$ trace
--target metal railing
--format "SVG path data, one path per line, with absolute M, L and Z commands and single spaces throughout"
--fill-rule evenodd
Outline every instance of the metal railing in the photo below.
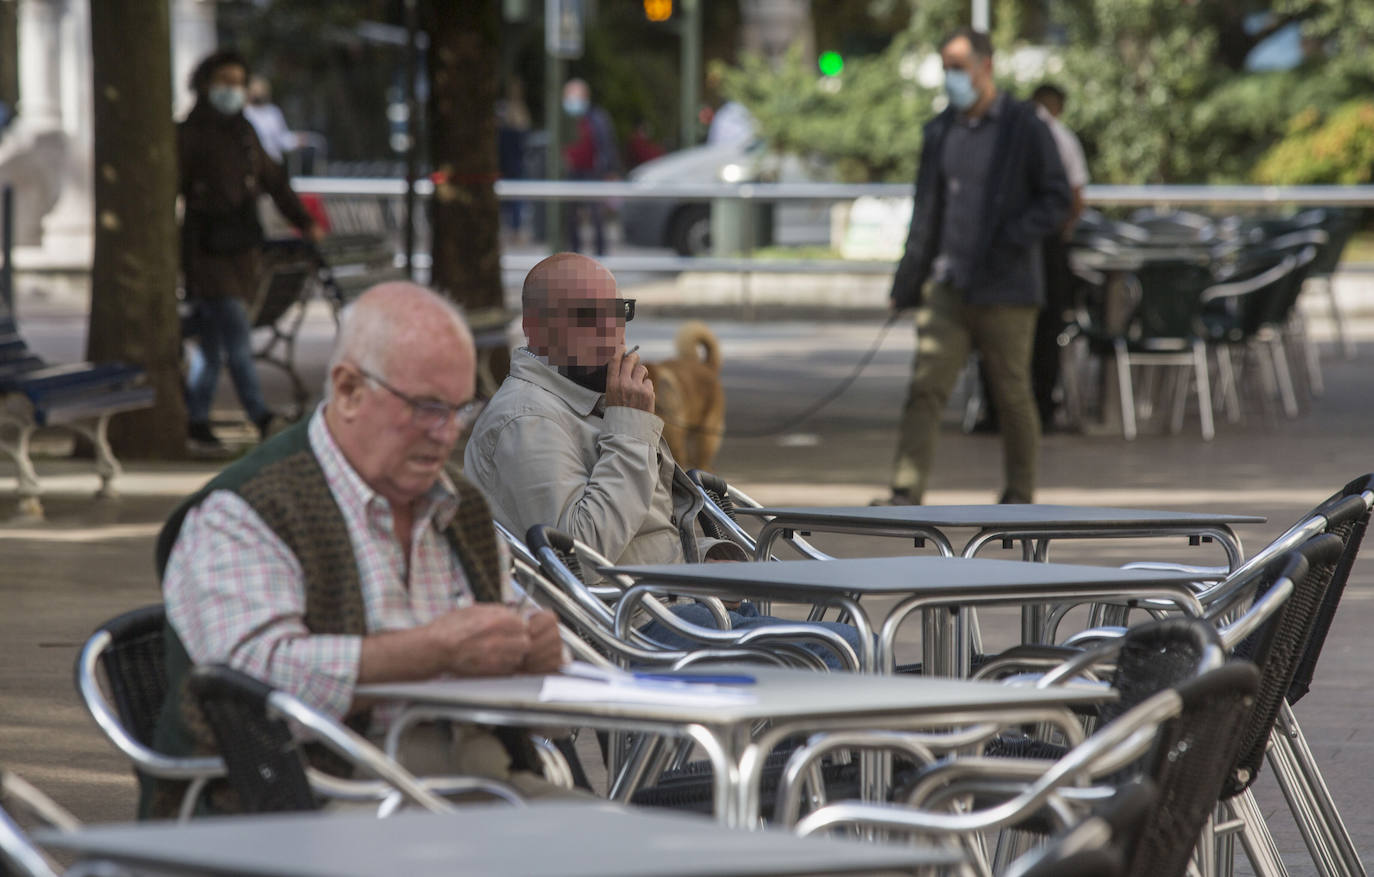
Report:
M 652 183 L 617 181 L 500 180 L 495 185 L 496 195 L 503 201 L 567 202 L 609 199 L 708 202 L 714 206 L 734 202 L 847 202 L 861 197 L 910 198 L 914 190 L 909 183 Z M 1374 185 L 1337 186 L 1333 185 L 1280 186 L 1230 185 L 1088 185 L 1084 191 L 1085 202 L 1094 206 L 1147 206 L 1231 208 L 1292 205 L 1323 206 L 1374 206 Z M 741 273 L 880 274 L 893 271 L 893 260 L 782 259 L 706 256 L 690 257 L 663 255 L 606 256 L 602 261 L 613 271 L 678 273 L 688 271 Z M 393 226 L 401 225 L 399 205 L 407 190 L 403 179 L 299 177 L 292 182 L 297 192 L 332 198 L 377 198 L 393 202 L 389 212 Z M 509 271 L 526 270 L 543 256 L 527 253 L 503 255 L 502 268 Z M 426 178 L 416 181 L 415 193 L 423 198 L 433 193 L 433 183 Z M 417 238 L 428 241 L 428 227 L 422 210 L 414 218 L 423 228 Z M 377 230 L 401 233 L 396 226 Z

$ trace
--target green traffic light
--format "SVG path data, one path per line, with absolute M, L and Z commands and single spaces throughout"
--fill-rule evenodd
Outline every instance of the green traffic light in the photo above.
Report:
M 818 66 L 821 73 L 826 76 L 837 76 L 842 72 L 844 64 L 842 56 L 838 52 L 832 51 L 826 51 L 821 53 L 818 59 Z

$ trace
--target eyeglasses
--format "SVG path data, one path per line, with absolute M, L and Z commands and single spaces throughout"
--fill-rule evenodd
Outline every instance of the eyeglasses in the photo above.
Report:
M 624 322 L 632 321 L 636 312 L 636 300 L 627 298 L 615 298 L 611 299 L 592 299 L 579 303 L 569 303 L 567 311 L 578 324 L 590 325 L 608 316 Z
M 409 406 L 411 415 L 411 422 L 417 428 L 427 432 L 455 422 L 463 429 L 470 427 L 485 406 L 485 400 L 474 399 L 459 405 L 452 405 L 439 400 L 416 398 L 397 389 L 371 371 L 355 366 L 360 374 L 374 382 Z

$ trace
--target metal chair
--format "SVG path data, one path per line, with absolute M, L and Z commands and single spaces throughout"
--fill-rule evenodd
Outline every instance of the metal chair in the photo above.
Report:
M 1146 814 L 1156 803 L 1157 795 L 1152 783 L 1143 779 L 1123 785 L 1117 789 L 1111 800 L 1096 808 L 1093 814 L 1043 846 L 1019 857 L 1002 873 L 1001 877 L 1118 877 L 1125 872 L 1124 852 Z
M 20 810 L 35 817 L 40 824 L 66 830 L 73 830 L 79 827 L 79 822 L 71 813 L 14 773 L 0 768 L 0 877 L 56 877 L 58 872 L 55 865 L 31 840 L 25 830 L 10 813 Z
M 87 640 L 75 662 L 75 685 L 83 703 L 104 735 L 132 763 L 136 776 L 189 782 L 177 816 L 181 821 L 190 817 L 207 782 L 224 774 L 224 762 L 219 758 L 196 757 L 188 758 L 168 757 L 152 748 L 153 735 L 167 692 L 164 631 L 166 611 L 160 603 L 131 611 L 102 624 Z
M 1206 268 L 1189 262 L 1149 262 L 1137 268 L 1127 281 L 1133 285 L 1136 303 L 1127 327 L 1112 338 L 1121 403 L 1122 428 L 1125 439 L 1135 439 L 1137 432 L 1137 400 L 1132 374 L 1132 367 L 1155 366 L 1185 369 L 1192 374 L 1182 378 L 1182 386 L 1174 389 L 1174 403 L 1171 427 L 1176 432 L 1180 429 L 1188 391 L 1195 385 L 1203 439 L 1211 440 L 1215 435 L 1206 342 L 1201 317 L 1202 294 L 1212 283 L 1212 276 Z M 1148 416 L 1152 407 L 1146 406 L 1141 410 Z
M 238 800 L 229 803 L 236 812 L 260 813 L 319 809 L 322 797 L 380 802 L 379 815 L 390 815 L 402 801 L 417 804 L 433 812 L 452 812 L 455 808 L 438 794 L 482 793 L 518 806 L 523 803 L 518 793 L 506 784 L 486 778 L 452 777 L 417 779 L 357 733 L 292 696 L 250 676 L 223 665 L 201 665 L 192 669 L 189 686 L 207 721 L 225 763 L 228 779 Z M 287 721 L 303 729 L 349 767 L 376 776 L 382 783 L 359 782 L 331 776 L 307 765 L 304 748 Z
M 967 840 L 982 832 L 1013 825 L 1049 807 L 1051 813 L 1070 814 L 1062 794 L 1074 783 L 1117 772 L 1144 756 L 1142 774 L 1151 778 L 1160 793 L 1159 802 L 1136 834 L 1126 854 L 1126 875 L 1183 875 L 1195 840 L 1215 803 L 1234 742 L 1233 727 L 1242 720 L 1258 677 L 1253 665 L 1235 661 L 1153 695 L 1102 728 L 1048 767 L 1037 765 L 1038 779 L 1022 783 L 1019 791 L 994 806 L 970 812 L 952 813 L 892 806 L 848 802 L 820 808 L 797 824 L 797 833 L 805 835 L 844 824 L 872 829 L 937 835 L 955 833 L 967 842 L 979 874 L 993 873 L 981 844 Z

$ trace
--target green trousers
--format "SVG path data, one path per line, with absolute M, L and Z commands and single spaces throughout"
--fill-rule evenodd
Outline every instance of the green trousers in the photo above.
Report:
M 1040 437 L 1040 424 L 1032 389 L 1030 367 L 1035 325 L 1039 309 L 1034 306 L 990 305 L 964 305 L 960 291 L 939 282 L 928 287 L 924 303 L 916 312 L 917 346 L 908 396 L 903 408 L 892 488 L 920 502 L 929 480 L 942 412 L 971 350 L 977 350 L 999 418 L 1004 452 L 1005 490 L 1001 499 L 1006 502 L 1032 502 Z

